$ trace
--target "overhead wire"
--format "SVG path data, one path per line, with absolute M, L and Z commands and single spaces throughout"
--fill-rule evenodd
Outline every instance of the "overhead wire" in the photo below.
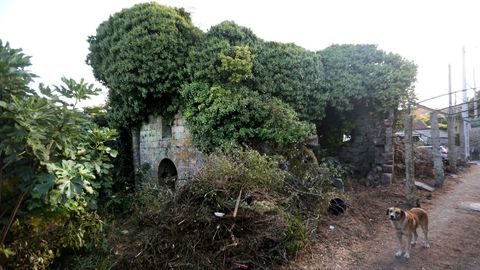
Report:
M 443 94 L 436 96 L 435 96 L 421 101 L 415 102 L 419 104 L 428 101 L 438 98 L 450 95 L 451 94 L 455 94 L 461 92 L 463 92 L 469 90 L 474 90 L 474 92 L 477 92 L 475 91 L 477 88 L 472 87 L 470 88 L 469 88 L 458 90 L 444 94 Z

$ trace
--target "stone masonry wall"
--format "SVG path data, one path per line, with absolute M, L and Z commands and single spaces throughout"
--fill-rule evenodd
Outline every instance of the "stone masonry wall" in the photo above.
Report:
M 366 176 L 368 172 L 374 168 L 375 156 L 375 147 L 374 140 L 376 136 L 375 122 L 371 118 L 365 117 L 359 117 L 355 122 L 356 127 L 351 134 L 351 141 L 349 142 L 347 147 L 343 148 L 339 155 L 341 159 L 349 164 L 353 167 L 356 174 L 360 176 Z
M 354 120 L 355 128 L 352 133 L 351 140 L 340 152 L 339 157 L 353 167 L 355 174 L 361 177 L 365 177 L 370 184 L 388 184 L 392 181 L 393 147 L 393 133 L 392 124 L 394 115 L 393 111 L 387 115 L 382 113 L 373 113 L 371 108 L 366 107 L 362 108 L 358 108 L 356 112 L 357 116 Z
M 470 145 L 471 155 L 471 159 L 476 160 L 480 159 L 480 127 L 475 127 L 470 129 Z
M 138 132 L 132 132 L 133 136 L 138 136 L 138 153 L 134 150 L 134 156 L 138 155 L 138 165 L 146 163 L 150 164 L 150 175 L 155 179 L 159 180 L 159 165 L 162 160 L 167 159 L 171 160 L 175 165 L 178 175 L 176 187 L 183 185 L 188 179 L 196 174 L 202 163 L 202 154 L 192 146 L 191 137 L 185 126 L 183 116 L 177 112 L 172 122 L 168 122 L 160 116 L 150 116 L 147 123 L 143 123 Z M 135 137 L 133 141 L 135 144 Z

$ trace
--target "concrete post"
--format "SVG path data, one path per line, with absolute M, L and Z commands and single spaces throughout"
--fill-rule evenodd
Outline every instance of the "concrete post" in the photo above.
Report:
M 443 165 L 442 158 L 440 154 L 440 150 L 439 127 L 438 123 L 437 112 L 434 111 L 430 113 L 431 132 L 432 140 L 432 148 L 434 166 L 435 184 L 436 187 L 440 187 L 443 185 L 444 179 Z
M 460 155 L 458 156 L 461 163 L 464 164 L 466 160 L 466 155 L 465 148 L 466 143 L 465 138 L 466 140 L 465 133 L 465 120 L 462 115 L 461 115 L 458 116 L 459 121 L 459 125 L 460 143 L 458 154 Z
M 388 118 L 386 122 L 385 120 L 385 153 L 393 153 L 393 137 L 394 133 L 393 130 L 394 112 L 392 108 L 389 112 Z
M 456 152 L 455 133 L 455 118 L 453 114 L 452 94 L 451 75 L 451 65 L 448 66 L 449 82 L 449 102 L 447 122 L 448 142 L 448 151 L 449 171 L 452 173 L 456 173 L 457 170 L 456 166 L 457 156 Z
M 413 116 L 409 107 L 407 114 L 405 116 L 404 126 L 405 130 L 404 145 L 405 143 L 405 163 L 406 169 L 405 167 L 406 177 L 406 198 L 408 206 L 414 207 L 417 201 L 416 190 L 414 172 L 414 164 L 413 141 Z

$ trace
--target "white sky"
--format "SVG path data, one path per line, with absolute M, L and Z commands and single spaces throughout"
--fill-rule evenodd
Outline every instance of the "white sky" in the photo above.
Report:
M 335 0 L 325 1 L 315 0 L 278 1 L 244 0 L 240 1 L 216 0 L 160 0 L 156 2 L 172 6 L 183 7 L 192 14 L 193 23 L 204 30 L 224 20 L 232 20 L 241 25 L 251 28 L 257 36 L 265 40 L 294 43 L 310 50 L 320 50 L 332 44 L 352 43 L 357 44 L 377 44 L 382 49 L 400 54 L 418 65 L 416 91 L 420 100 L 445 93 L 448 89 L 448 63 L 452 64 L 452 90 L 462 89 L 461 46 L 466 48 L 467 80 L 468 86 L 473 86 L 473 67 L 477 70 L 477 80 L 480 87 L 480 1 L 454 0 L 450 1 L 408 0 L 397 1 L 381 0 Z M 32 56 L 32 71 L 41 77 L 36 81 L 48 84 L 59 84 L 62 76 L 78 79 L 83 78 L 90 82 L 95 82 L 90 67 L 84 63 L 88 51 L 87 36 L 95 34 L 96 27 L 114 13 L 143 1 L 123 0 L 0 0 L 0 39 L 10 42 L 12 48 L 23 48 L 25 53 Z M 448 106 L 448 98 L 424 104 L 438 108 Z M 105 98 L 105 94 L 87 104 L 103 103 Z M 458 103 L 462 98 L 458 94 Z M 474 95 L 471 90 L 469 96 Z

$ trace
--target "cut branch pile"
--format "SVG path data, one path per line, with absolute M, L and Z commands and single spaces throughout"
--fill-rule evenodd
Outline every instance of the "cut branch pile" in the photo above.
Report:
M 323 196 L 317 192 L 323 189 L 319 186 L 311 188 L 313 180 L 300 180 L 287 172 L 279 168 L 278 160 L 269 159 L 255 151 L 246 151 L 233 156 L 217 156 L 209 157 L 203 170 L 195 180 L 191 180 L 177 192 L 176 197 L 157 213 L 151 213 L 142 219 L 143 232 L 140 237 L 140 245 L 125 253 L 121 263 L 117 264 L 120 268 L 145 269 L 269 269 L 284 263 L 299 250 L 305 246 L 308 236 L 308 230 L 303 221 L 309 217 L 304 213 L 310 210 L 305 206 L 307 201 L 317 210 L 322 208 Z M 326 181 L 317 181 L 316 185 L 324 185 Z M 323 173 L 322 178 L 328 176 Z
M 197 189 L 202 188 L 200 181 L 196 181 L 183 188 L 176 200 L 171 203 L 168 210 L 150 218 L 148 223 L 143 225 L 151 226 L 150 230 L 146 233 L 139 253 L 129 260 L 135 269 L 227 269 L 242 265 L 251 268 L 267 268 L 272 264 L 285 262 L 287 258 L 285 231 L 287 227 L 287 220 L 281 215 L 277 215 L 273 210 L 269 213 L 260 213 L 253 208 L 253 202 L 250 210 L 244 196 L 240 202 L 246 205 L 238 209 L 235 218 L 234 213 L 235 209 L 232 205 L 239 193 L 227 190 L 215 190 L 215 198 L 199 193 Z
M 433 156 L 430 148 L 421 148 L 414 146 L 414 167 L 415 177 L 419 179 L 426 178 L 434 178 L 433 163 Z M 395 142 L 395 164 L 394 171 L 396 179 L 403 179 L 405 176 L 405 147 L 402 141 L 397 139 Z

